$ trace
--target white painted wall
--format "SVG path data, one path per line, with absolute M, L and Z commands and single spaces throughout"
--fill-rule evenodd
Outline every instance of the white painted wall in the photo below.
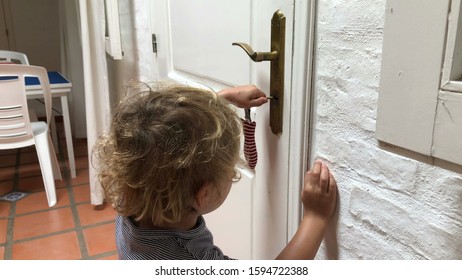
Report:
M 149 0 L 139 0 L 135 1 L 127 0 L 119 0 L 119 8 L 122 48 L 123 54 L 122 60 L 114 60 L 107 55 L 108 62 L 109 84 L 114 103 L 124 92 L 123 86 L 130 80 L 135 79 L 139 79 L 152 82 L 155 78 L 153 71 L 153 60 L 151 38 L 151 26 L 149 4 Z
M 16 51 L 27 53 L 30 64 L 42 66 L 51 70 L 61 70 L 60 39 L 60 32 L 58 0 L 16 0 L 14 1 L 9 1 L 9 6 L 11 10 L 12 22 L 11 31 L 15 38 L 14 42 Z
M 340 211 L 336 225 L 331 228 L 317 258 L 362 259 L 462 259 L 462 174 L 434 166 L 431 158 L 422 158 L 418 160 L 385 150 L 375 139 L 375 125 L 380 72 L 384 20 L 386 0 L 318 0 L 315 91 L 316 101 L 313 149 L 316 158 L 320 158 L 327 162 L 336 176 L 340 190 Z

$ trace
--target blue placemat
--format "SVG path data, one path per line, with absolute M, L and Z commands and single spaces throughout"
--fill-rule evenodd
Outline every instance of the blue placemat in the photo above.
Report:
M 51 71 L 47 72 L 50 83 L 51 84 L 55 84 L 70 83 L 67 79 L 62 76 L 59 72 L 55 71 Z M 39 85 L 39 79 L 36 77 L 25 77 L 25 82 L 27 86 Z M 4 77 L 0 77 L 0 80 L 8 80 L 17 78 L 17 76 L 2 76 Z
M 69 81 L 62 76 L 59 72 L 54 71 L 50 71 L 48 72 L 48 76 L 50 83 L 50 84 L 54 84 L 69 83 Z M 39 85 L 39 81 L 38 78 L 34 77 L 26 77 L 25 80 L 26 85 Z

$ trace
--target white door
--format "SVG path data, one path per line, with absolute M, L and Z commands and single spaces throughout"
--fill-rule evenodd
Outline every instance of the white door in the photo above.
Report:
M 245 168 L 241 170 L 242 179 L 234 185 L 226 202 L 216 211 L 206 216 L 206 224 L 213 234 L 215 243 L 230 257 L 242 259 L 273 259 L 285 245 L 291 232 L 291 223 L 298 218 L 299 200 L 288 203 L 294 195 L 288 185 L 293 181 L 289 178 L 290 156 L 291 89 L 292 65 L 292 45 L 294 10 L 294 1 L 282 0 L 238 0 L 230 1 L 198 0 L 194 1 L 182 0 L 155 0 L 152 5 L 153 29 L 156 36 L 157 48 L 155 63 L 158 73 L 158 79 L 171 79 L 191 85 L 208 87 L 217 91 L 224 88 L 237 85 L 254 84 L 269 95 L 270 71 L 270 63 L 265 61 L 257 63 L 251 61 L 242 49 L 232 45 L 233 41 L 248 43 L 256 51 L 270 51 L 271 19 L 275 11 L 279 10 L 286 16 L 285 73 L 283 131 L 280 135 L 273 134 L 269 125 L 269 104 L 253 109 L 251 116 L 257 122 L 256 135 L 258 161 L 255 171 Z M 243 116 L 243 109 L 238 109 L 239 113 Z M 298 194 L 299 185 L 294 187 Z

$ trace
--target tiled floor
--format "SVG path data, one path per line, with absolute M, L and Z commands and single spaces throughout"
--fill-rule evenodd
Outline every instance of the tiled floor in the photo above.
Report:
M 10 260 L 39 259 L 45 260 L 112 259 L 117 259 L 114 234 L 114 223 L 115 211 L 108 205 L 98 211 L 90 202 L 87 144 L 85 139 L 74 139 L 74 146 L 76 158 L 77 178 L 71 178 L 67 161 L 67 151 L 62 129 L 62 123 L 58 121 L 59 149 L 59 156 L 63 181 L 56 181 L 58 204 L 50 209 L 47 204 L 40 168 L 34 147 L 12 150 L 6 150 L 0 151 L 0 197 L 13 191 L 26 192 L 26 196 L 14 202 L 0 201 L 0 259 Z

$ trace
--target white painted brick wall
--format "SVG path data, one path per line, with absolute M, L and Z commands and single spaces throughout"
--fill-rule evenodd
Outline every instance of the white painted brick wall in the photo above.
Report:
M 335 175 L 340 189 L 340 206 L 338 219 L 332 224 L 317 258 L 362 259 L 462 259 L 462 174 L 450 171 L 382 149 L 375 138 L 376 109 L 379 85 L 384 21 L 386 0 L 325 0 L 318 2 L 315 91 L 316 101 L 314 144 L 315 156 L 327 162 Z
M 122 60 L 114 61 L 108 57 L 110 85 L 110 91 L 114 93 L 113 101 L 117 101 L 124 92 L 124 85 L 130 80 L 145 80 L 150 82 L 156 79 L 156 74 L 153 69 L 152 64 L 154 63 L 152 51 L 150 8 L 148 0 L 139 0 L 135 1 L 129 0 L 119 0 L 119 14 L 122 49 L 124 55 Z

